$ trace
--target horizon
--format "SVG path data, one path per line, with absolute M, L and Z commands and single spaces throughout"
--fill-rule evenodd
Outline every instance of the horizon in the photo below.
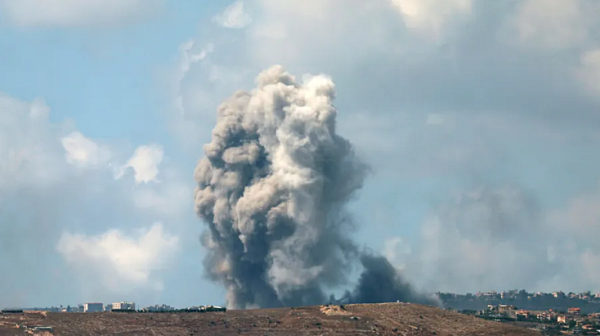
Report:
M 565 292 L 560 290 L 549 292 L 530 292 L 524 289 L 511 289 L 513 290 L 491 291 L 482 291 L 461 293 L 445 292 L 426 293 L 430 295 L 437 294 L 449 294 L 465 296 L 470 295 L 477 296 L 477 294 L 486 294 L 496 292 L 497 294 L 506 293 L 513 291 L 519 292 L 523 290 L 528 294 L 537 294 L 539 293 L 552 295 L 552 294 L 561 292 L 566 295 L 571 294 L 581 295 L 585 293 L 590 292 L 593 297 L 600 297 L 600 293 L 594 293 L 590 291 L 584 291 L 576 293 L 574 292 Z M 86 304 L 102 304 L 104 307 L 115 302 L 105 302 L 91 301 L 89 302 L 79 302 L 73 305 L 67 304 L 68 305 L 63 304 L 53 305 L 44 307 L 35 305 L 26 307 L 8 307 L 0 308 L 5 310 L 16 309 L 35 309 L 39 308 L 43 309 L 52 308 L 57 308 L 77 307 Z M 139 308 L 137 310 L 149 307 L 161 306 L 163 305 L 170 306 L 176 309 L 184 309 L 194 307 L 199 307 L 209 305 L 209 306 L 224 307 L 224 305 L 217 305 L 209 303 L 198 303 L 194 305 L 182 307 L 180 306 L 172 306 L 167 302 L 158 302 L 151 304 L 140 305 L 136 302 L 132 302 Z M 390 301 L 388 302 L 381 302 L 384 303 L 393 303 L 397 301 Z M 284 306 L 283 308 L 295 307 L 293 306 Z M 120 302 L 128 302 L 126 301 L 117 301 Z

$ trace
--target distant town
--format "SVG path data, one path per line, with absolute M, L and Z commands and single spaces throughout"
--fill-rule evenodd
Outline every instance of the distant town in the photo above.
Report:
M 65 307 L 61 305 L 57 307 L 31 308 L 6 308 L 2 310 L 2 314 L 19 313 L 30 311 L 48 312 L 71 313 L 89 313 L 112 312 L 205 312 L 226 311 L 226 308 L 218 306 L 209 305 L 188 307 L 184 308 L 177 308 L 164 304 L 145 307 L 137 310 L 135 302 L 121 302 L 105 304 L 98 302 L 91 302 L 72 306 L 69 305 Z
M 520 325 L 526 327 L 543 331 L 545 335 L 560 334 L 600 335 L 600 294 L 593 294 L 589 291 L 580 293 L 565 293 L 561 291 L 549 293 L 540 292 L 530 293 L 524 290 L 512 290 L 499 292 L 494 291 L 488 292 L 469 293 L 464 295 L 449 293 L 436 293 L 446 309 L 455 310 L 464 314 L 473 315 L 481 318 Z

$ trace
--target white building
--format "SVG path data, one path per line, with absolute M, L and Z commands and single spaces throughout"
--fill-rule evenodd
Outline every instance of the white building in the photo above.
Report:
M 101 303 L 86 303 L 85 302 L 83 311 L 87 313 L 96 312 L 103 312 L 104 305 Z
M 131 302 L 119 302 L 117 303 L 113 303 L 112 306 L 112 310 L 135 310 L 135 303 Z

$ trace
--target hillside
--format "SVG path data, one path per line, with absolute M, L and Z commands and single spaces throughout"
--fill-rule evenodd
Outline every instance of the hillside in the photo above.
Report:
M 423 305 L 396 303 L 386 304 L 365 304 L 340 306 L 318 306 L 291 308 L 244 310 L 227 311 L 226 313 L 103 313 L 44 313 L 34 312 L 11 315 L 0 315 L 0 335 L 24 335 L 24 329 L 17 329 L 16 325 L 39 326 L 52 326 L 54 335 L 227 335 L 363 335 L 367 334 L 380 335 L 540 335 L 537 332 L 475 318 Z

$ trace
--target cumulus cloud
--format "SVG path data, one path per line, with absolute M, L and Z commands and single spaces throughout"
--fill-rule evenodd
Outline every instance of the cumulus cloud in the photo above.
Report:
M 197 53 L 193 53 L 192 50 L 194 46 L 194 40 L 190 40 L 180 45 L 179 49 L 180 53 L 180 65 L 175 77 L 175 91 L 176 96 L 174 102 L 175 106 L 182 116 L 185 114 L 184 99 L 181 89 L 182 82 L 191 68 L 193 64 L 204 60 L 210 53 L 214 51 L 214 44 L 209 43 Z
M 136 183 L 140 183 L 159 182 L 158 177 L 159 171 L 158 167 L 163 160 L 163 148 L 158 145 L 150 145 L 146 146 L 141 146 L 136 149 L 133 155 L 126 164 L 116 171 L 115 178 L 120 179 L 125 173 L 128 168 L 133 169 Z
M 252 21 L 251 17 L 244 10 L 244 1 L 236 1 L 225 9 L 223 13 L 218 15 L 213 18 L 213 21 L 222 26 L 226 28 L 234 29 L 238 29 L 243 28 L 249 25 Z
M 211 43 L 207 44 L 206 47 L 197 53 L 193 53 L 192 49 L 194 46 L 194 40 L 190 40 L 180 45 L 181 60 L 181 64 L 180 73 L 178 77 L 179 81 L 183 79 L 189 70 L 192 64 L 201 61 L 206 58 L 208 54 L 214 51 L 214 45 Z
M 187 183 L 176 179 L 169 182 L 151 186 L 139 186 L 133 193 L 133 200 L 135 205 L 140 209 L 153 211 L 159 214 L 179 214 L 189 212 L 189 203 L 186 198 L 193 193 L 193 188 Z
M 579 92 L 571 75 L 572 67 L 549 60 L 541 63 L 522 50 L 498 38 L 512 20 L 511 15 L 517 12 L 518 6 L 479 6 L 459 1 L 436 8 L 433 2 L 404 2 L 404 9 L 417 6 L 421 15 L 447 15 L 450 23 L 456 16 L 469 18 L 469 25 L 454 27 L 455 33 L 435 41 L 419 38 L 419 30 L 406 30 L 402 18 L 389 10 L 390 1 L 354 2 L 347 6 L 338 1 L 309 1 L 301 3 L 263 0 L 249 5 L 258 14 L 243 42 L 223 43 L 213 50 L 210 58 L 191 66 L 180 86 L 178 100 L 186 111 L 196 112 L 196 119 L 209 117 L 226 94 L 251 83 L 251 77 L 242 76 L 274 63 L 281 63 L 300 72 L 323 71 L 338 79 L 342 87 L 338 104 L 346 110 L 346 117 L 340 120 L 341 129 L 346 130 L 357 147 L 375 160 L 388 162 L 376 165 L 377 170 L 412 170 L 415 155 L 420 156 L 430 170 L 442 171 L 448 166 L 452 172 L 466 166 L 469 171 L 487 169 L 498 158 L 503 161 L 502 139 L 508 128 L 539 122 L 534 130 L 557 134 L 550 126 L 564 126 L 552 120 L 562 118 L 561 113 L 575 103 L 577 112 L 584 118 L 596 118 L 592 107 L 578 99 Z M 456 122 L 422 132 L 416 130 L 423 127 L 422 122 L 437 124 L 441 121 L 438 117 L 453 118 Z M 223 76 L 210 76 L 228 69 L 239 75 L 235 81 Z M 537 83 L 525 93 L 517 84 L 526 82 Z M 557 104 L 548 104 L 547 96 L 552 93 Z M 203 45 L 209 42 L 197 39 L 194 44 Z M 439 161 L 450 160 L 451 164 L 445 165 Z
M 598 284 L 600 273 L 597 264 L 600 259 L 600 250 L 594 238 L 600 233 L 600 188 L 572 198 L 565 206 L 550 211 L 547 216 L 548 225 L 547 230 L 552 234 L 562 237 L 552 245 L 553 258 L 559 267 L 557 273 L 551 280 L 553 284 L 564 287 L 572 287 L 578 290 L 587 290 L 600 291 Z
M 579 67 L 576 71 L 576 75 L 587 88 L 592 93 L 596 96 L 600 93 L 600 49 L 593 49 L 595 50 L 586 51 L 581 57 Z
M 32 102 L 21 101 L 0 92 L 0 130 L 0 157 L 4 158 L 0 166 L 0 189 L 32 184 L 31 178 L 35 178 L 39 184 L 50 183 L 59 173 L 56 168 L 62 165 L 56 161 L 63 161 L 63 151 L 58 140 L 55 140 L 60 134 L 64 125 L 54 125 L 50 123 L 48 118 L 50 109 L 42 99 L 37 99 Z
M 147 230 L 143 230 L 138 236 L 129 237 L 119 230 L 113 229 L 101 234 L 92 236 L 85 234 L 74 234 L 67 232 L 63 233 L 56 247 L 68 263 L 73 265 L 76 269 L 78 274 L 82 276 L 84 281 L 89 281 L 98 277 L 102 280 L 102 285 L 113 292 L 120 293 L 127 292 L 136 287 L 148 287 L 161 290 L 163 286 L 161 281 L 152 278 L 153 274 L 164 269 L 165 265 L 176 252 L 178 241 L 177 237 L 168 234 L 161 223 L 155 223 Z
M 402 16 L 405 23 L 408 28 L 427 33 L 435 37 L 439 37 L 448 20 L 453 19 L 462 15 L 470 14 L 472 7 L 472 0 L 451 0 L 447 1 L 431 0 L 389 0 Z
M 511 21 L 518 34 L 519 40 L 527 46 L 540 46 L 546 48 L 553 48 L 557 49 L 566 48 L 570 48 L 579 45 L 589 38 L 589 30 L 590 26 L 594 25 L 595 18 L 593 13 L 600 8 L 594 1 L 582 1 L 566 2 L 558 0 L 527 0 L 518 2 L 516 17 Z
M 454 199 L 443 203 L 438 210 L 427 218 L 423 224 L 421 238 L 416 246 L 412 267 L 419 267 L 418 271 L 412 268 L 413 274 L 419 274 L 419 283 L 431 289 L 437 289 L 445 291 L 466 292 L 477 289 L 498 288 L 532 288 L 551 271 L 547 259 L 547 245 L 526 243 L 535 238 L 542 227 L 539 208 L 534 199 L 524 191 L 514 187 L 506 187 L 495 189 L 483 188 L 461 193 Z
M 397 236 L 395 237 L 391 237 L 385 240 L 383 249 L 382 253 L 390 263 L 400 270 L 404 270 L 405 266 L 403 262 L 411 253 L 411 249 L 409 245 L 402 237 Z
M 232 55 L 224 56 L 223 52 L 228 48 L 218 49 L 230 45 L 225 38 L 216 45 L 210 41 L 202 42 L 191 40 L 182 43 L 179 47 L 179 54 L 180 58 L 172 77 L 169 79 L 171 96 L 173 104 L 173 112 L 169 118 L 171 130 L 188 150 L 196 153 L 196 143 L 207 140 L 210 136 L 210 122 L 215 121 L 214 112 L 220 103 L 234 90 L 244 87 L 243 82 L 248 78 L 249 70 Z M 213 56 L 218 53 L 217 57 Z
M 600 191 L 594 191 L 583 195 L 579 195 L 568 202 L 564 207 L 551 211 L 548 218 L 554 230 L 558 230 L 562 234 L 567 234 L 575 238 L 579 241 L 583 241 L 590 243 L 594 240 L 594 236 L 600 229 Z
M 439 125 L 443 123 L 444 122 L 444 118 L 443 115 L 435 113 L 434 113 L 427 115 L 426 123 L 432 125 Z
M 102 26 L 120 24 L 127 24 L 153 13 L 162 6 L 163 0 L 21 0 L 17 1 L 9 0 L 0 0 L 0 14 L 16 25 L 31 27 L 64 27 L 87 26 Z
M 415 283 L 419 284 L 422 289 L 465 293 L 480 290 L 500 290 L 514 288 L 525 288 L 531 290 L 553 291 L 557 290 L 570 291 L 600 290 L 597 281 L 600 277 L 600 273 L 595 265 L 600 259 L 600 251 L 594 239 L 600 232 L 600 192 L 596 191 L 576 197 L 568 202 L 566 206 L 543 212 L 533 194 L 515 186 L 492 188 L 484 187 L 462 192 L 440 204 L 438 208 L 430 213 L 421 226 L 420 239 L 412 244 L 406 242 L 400 237 L 389 237 L 382 251 L 396 265 L 400 265 Z
M 51 122 L 50 109 L 41 98 L 25 102 L 0 92 L 0 269 L 12 269 L 0 278 L 0 301 L 9 306 L 30 306 L 80 302 L 82 295 L 91 300 L 113 300 L 114 288 L 106 285 L 110 274 L 128 285 L 119 289 L 119 293 L 133 299 L 145 297 L 157 292 L 167 273 L 164 268 L 175 266 L 162 264 L 165 256 L 173 256 L 182 244 L 197 244 L 197 239 L 179 239 L 188 222 L 192 231 L 196 224 L 190 197 L 193 187 L 184 181 L 187 174 L 170 164 L 163 165 L 161 184 L 143 184 L 134 189 L 125 180 L 115 180 L 111 166 L 107 164 L 108 155 L 115 160 L 130 153 L 128 145 L 118 147 L 101 145 L 98 141 L 87 137 L 68 122 Z M 162 154 L 158 147 L 148 146 L 132 158 L 130 165 L 141 181 L 153 179 Z M 137 235 L 133 229 L 161 220 L 170 226 L 156 225 Z M 85 272 L 85 281 L 71 281 Z M 83 270 L 86 263 L 95 266 L 87 273 Z M 43 279 L 35 275 L 45 273 Z
M 84 167 L 87 166 L 91 166 L 106 162 L 110 156 L 110 151 L 106 148 L 100 146 L 79 132 L 76 131 L 62 138 L 61 142 L 66 152 L 65 154 L 67 162 L 76 165 Z

